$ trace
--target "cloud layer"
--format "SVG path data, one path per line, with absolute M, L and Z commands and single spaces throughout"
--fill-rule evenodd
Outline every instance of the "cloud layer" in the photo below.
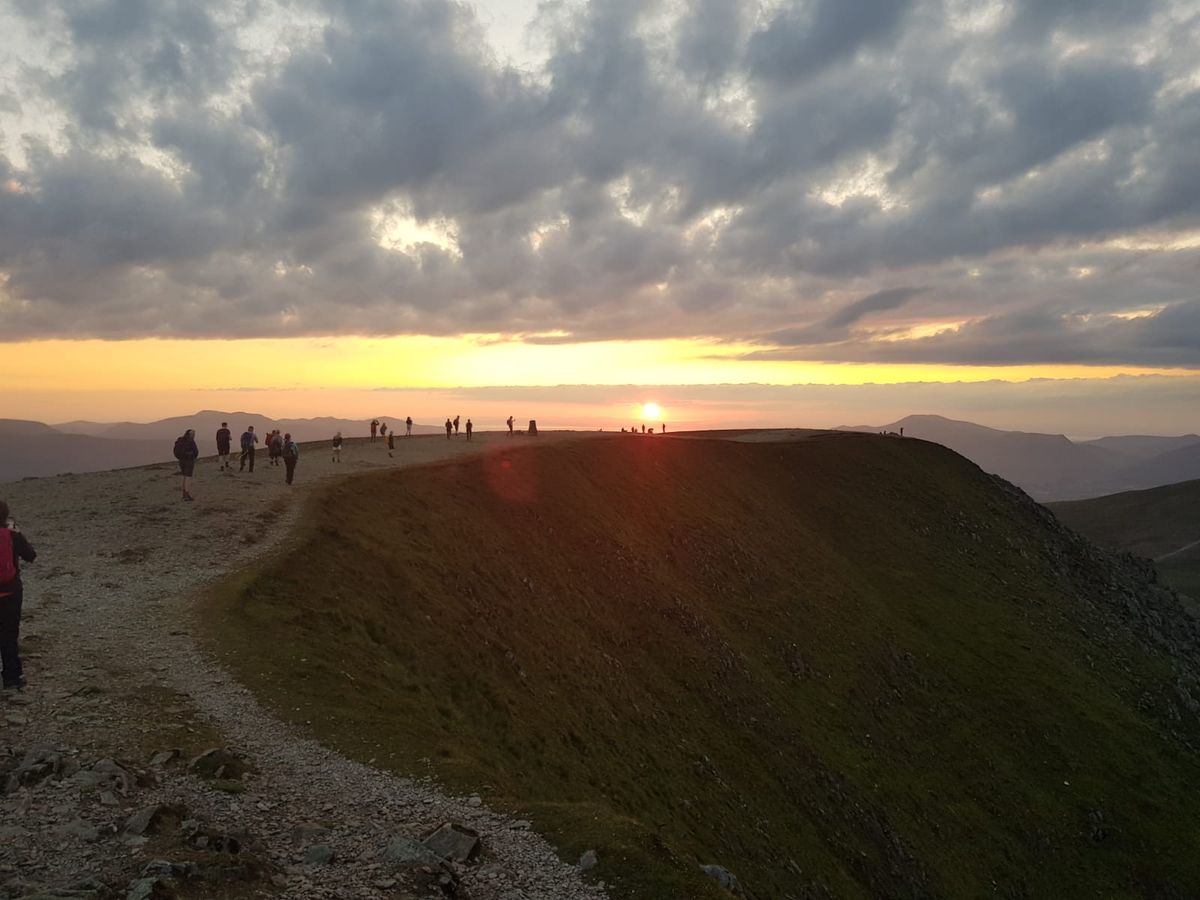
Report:
M 678 336 L 748 338 L 763 347 L 753 357 L 891 362 L 1062 363 L 1200 367 L 1200 13 L 1190 0 L 1011 0 L 837 0 L 545 3 L 530 32 L 541 51 L 517 62 L 499 60 L 473 7 L 444 0 L 339 0 L 195 4 L 177 0 L 20 0 L 0 21 L 12 61 L 0 73 L 0 333 L 5 340 L 50 336 L 256 336 L 351 333 L 499 333 L 539 341 Z

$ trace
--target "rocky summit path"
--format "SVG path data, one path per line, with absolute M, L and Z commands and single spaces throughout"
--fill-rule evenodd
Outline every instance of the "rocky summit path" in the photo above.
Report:
M 26 605 L 23 644 L 29 687 L 20 694 L 6 690 L 0 704 L 0 898 L 32 896 L 85 897 L 205 897 L 386 898 L 459 896 L 475 900 L 605 897 L 603 886 L 585 882 L 577 866 L 563 863 L 528 823 L 490 811 L 478 797 L 449 797 L 427 779 L 405 779 L 353 761 L 305 737 L 264 709 L 192 636 L 196 596 L 213 580 L 244 566 L 286 537 L 307 496 L 323 479 L 442 460 L 528 439 L 477 433 L 474 442 L 424 436 L 398 440 L 393 460 L 381 442 L 348 441 L 339 464 L 333 464 L 325 445 L 304 445 L 294 487 L 260 453 L 254 475 L 221 473 L 212 457 L 197 463 L 193 503 L 183 503 L 175 464 L 0 484 L 0 492 L 40 555 L 35 565 L 25 567 Z M 456 826 L 442 846 L 421 841 L 445 822 Z M 543 435 L 538 441 L 578 439 L 584 435 Z

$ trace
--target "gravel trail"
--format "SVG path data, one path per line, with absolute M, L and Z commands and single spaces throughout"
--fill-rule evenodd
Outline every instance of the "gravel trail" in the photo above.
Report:
M 397 898 L 420 896 L 420 888 L 380 859 L 380 850 L 395 833 L 418 837 L 446 821 L 460 823 L 480 832 L 485 849 L 481 863 L 455 869 L 470 898 L 600 898 L 604 887 L 586 882 L 522 821 L 491 812 L 478 799 L 446 796 L 429 780 L 401 778 L 355 762 L 299 734 L 270 713 L 191 637 L 195 598 L 209 582 L 244 566 L 285 539 L 306 497 L 322 480 L 393 466 L 421 465 L 528 439 L 478 432 L 473 442 L 424 436 L 398 440 L 393 460 L 381 442 L 347 441 L 340 464 L 333 464 L 324 444 L 303 445 L 294 487 L 259 453 L 255 473 L 220 473 L 213 458 L 200 459 L 193 488 L 195 503 L 183 503 L 174 464 L 0 484 L 0 492 L 39 554 L 38 563 L 24 568 L 26 615 L 22 638 L 29 688 L 18 697 L 7 691 L 0 712 L 0 750 L 12 763 L 32 747 L 57 749 L 85 768 L 101 758 L 114 758 L 143 781 L 136 789 L 99 796 L 64 778 L 0 795 L 0 886 L 15 881 L 64 888 L 94 876 L 111 884 L 131 879 L 160 846 L 121 836 L 120 828 L 132 812 L 153 803 L 183 803 L 189 815 L 215 831 L 248 834 L 275 881 L 230 896 Z M 229 748 L 245 755 L 254 771 L 233 794 L 189 773 L 185 761 L 150 766 L 153 752 L 187 744 Z M 323 825 L 321 840 L 336 856 L 329 864 L 304 864 L 305 842 L 293 834 L 300 825 Z M 581 439 L 586 435 L 544 435 L 539 441 Z

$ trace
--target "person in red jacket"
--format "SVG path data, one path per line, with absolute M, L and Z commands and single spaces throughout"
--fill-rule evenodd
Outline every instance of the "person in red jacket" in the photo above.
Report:
M 15 521 L 10 517 L 8 504 L 0 499 L 0 566 L 0 675 L 4 689 L 21 689 L 25 686 L 18 644 L 23 592 L 19 566 L 20 561 L 33 562 L 38 554 L 17 527 Z

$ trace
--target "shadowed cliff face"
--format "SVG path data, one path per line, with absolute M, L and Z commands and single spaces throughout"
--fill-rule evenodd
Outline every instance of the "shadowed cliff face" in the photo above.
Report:
M 941 447 L 917 441 L 838 433 L 780 445 L 622 437 L 569 446 L 519 449 L 443 465 L 347 480 L 317 496 L 294 549 L 213 599 L 210 634 L 235 670 L 285 715 L 363 759 L 442 779 L 527 814 L 572 858 L 586 847 L 599 851 L 599 876 L 638 897 L 702 896 L 713 889 L 697 865 L 720 863 L 755 897 L 1186 896 L 1200 892 L 1198 812 L 1197 630 L 1174 595 L 1153 583 L 1153 573 L 1090 547 L 1018 491 Z

